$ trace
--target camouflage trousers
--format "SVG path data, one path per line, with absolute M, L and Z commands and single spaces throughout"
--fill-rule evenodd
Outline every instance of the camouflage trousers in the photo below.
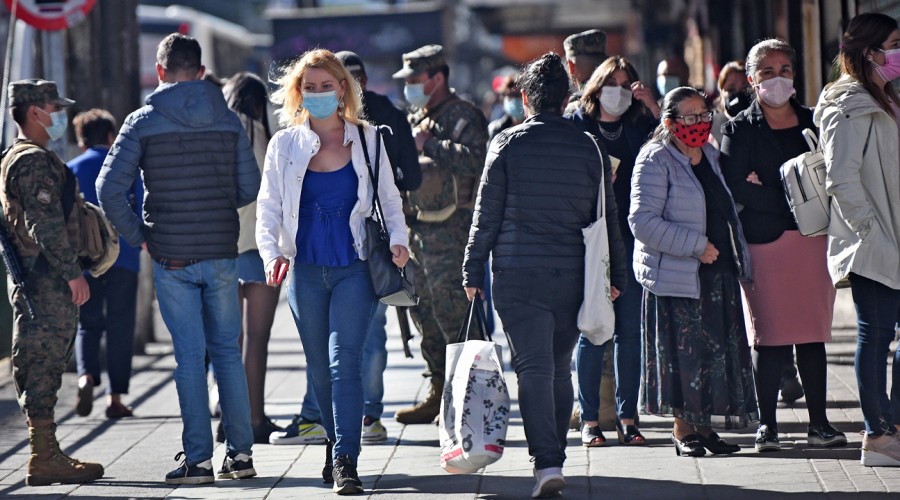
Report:
M 420 298 L 419 306 L 409 309 L 412 320 L 422 336 L 421 350 L 432 377 L 436 380 L 443 380 L 445 372 L 445 361 L 446 343 L 455 341 L 459 329 L 465 318 L 468 302 L 462 283 L 462 263 L 472 217 L 472 210 L 457 210 L 447 221 L 440 223 L 428 223 L 416 222 L 410 224 L 412 256 L 419 269 L 416 275 L 416 290 Z
M 55 406 L 72 341 L 76 333 L 78 320 L 78 307 L 72 303 L 72 294 L 66 281 L 54 273 L 46 272 L 42 273 L 32 272 L 25 283 L 25 291 L 35 310 L 36 319 L 32 320 L 20 298 L 21 292 L 15 290 L 10 279 L 7 284 L 10 302 L 13 306 L 13 336 L 12 353 L 13 375 L 19 406 L 28 419 L 53 419 Z

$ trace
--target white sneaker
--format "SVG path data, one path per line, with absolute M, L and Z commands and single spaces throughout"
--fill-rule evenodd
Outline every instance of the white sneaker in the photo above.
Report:
M 561 467 L 553 467 L 542 469 L 534 469 L 533 473 L 536 479 L 536 483 L 532 491 L 532 498 L 547 498 L 559 496 L 562 489 L 566 487 L 566 482 L 563 476 Z
M 386 441 L 388 437 L 386 429 L 381 422 L 380 419 L 377 419 L 367 426 L 364 421 L 362 436 L 362 442 L 367 443 L 373 443 Z
M 283 431 L 272 432 L 269 437 L 269 443 L 275 445 L 321 444 L 327 442 L 327 432 L 321 424 L 303 420 L 298 414 L 290 424 L 285 427 Z
M 891 435 L 871 436 L 865 435 L 863 440 L 861 456 L 861 464 L 865 466 L 874 467 L 900 467 L 900 434 L 896 434 Z

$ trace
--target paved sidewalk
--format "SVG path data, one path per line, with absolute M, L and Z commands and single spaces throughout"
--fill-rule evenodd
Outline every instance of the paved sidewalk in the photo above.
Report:
M 803 399 L 792 407 L 780 407 L 779 416 L 785 452 L 761 455 L 752 451 L 753 429 L 722 435 L 746 447 L 735 456 L 677 458 L 669 440 L 671 421 L 654 417 L 642 417 L 642 428 L 650 446 L 634 448 L 615 445 L 604 448 L 583 449 L 576 433 L 571 433 L 565 473 L 569 484 L 564 496 L 571 499 L 748 498 L 900 498 L 900 468 L 863 468 L 859 463 L 861 419 L 852 364 L 855 339 L 849 318 L 846 292 L 842 292 L 834 343 L 829 344 L 829 419 L 851 439 L 848 449 L 822 450 L 806 448 L 805 430 L 807 418 Z M 101 462 L 106 468 L 106 476 L 95 484 L 26 488 L 24 465 L 28 457 L 27 430 L 17 406 L 7 364 L 0 375 L 0 498 L 192 498 L 291 499 L 336 498 L 321 482 L 320 473 L 324 460 L 324 446 L 254 446 L 254 462 L 260 477 L 239 481 L 218 481 L 212 486 L 169 487 L 163 483 L 164 474 L 179 464 L 172 459 L 181 448 L 178 404 L 172 376 L 174 361 L 164 325 L 158 321 L 158 343 L 150 346 L 146 355 L 136 357 L 130 395 L 124 400 L 135 408 L 136 418 L 111 421 L 103 417 L 104 397 L 98 389 L 93 414 L 85 419 L 73 415 L 76 374 L 66 374 L 58 408 L 59 437 L 65 452 L 81 459 Z M 380 499 L 528 499 L 533 481 L 520 415 L 514 403 L 506 453 L 500 461 L 477 475 L 449 475 L 439 467 L 436 426 L 403 426 L 393 421 L 392 413 L 422 397 L 426 389 L 421 358 L 409 360 L 403 357 L 394 313 L 389 311 L 389 367 L 386 374 L 385 424 L 391 437 L 386 443 L 364 447 L 359 470 L 368 496 Z M 267 413 L 283 425 L 298 411 L 305 384 L 304 357 L 286 302 L 281 300 L 271 341 L 267 387 Z M 224 455 L 224 446 L 217 446 L 213 464 L 219 467 Z M 506 378 L 515 396 L 515 375 L 509 372 Z M 614 433 L 606 433 L 611 442 L 616 442 Z

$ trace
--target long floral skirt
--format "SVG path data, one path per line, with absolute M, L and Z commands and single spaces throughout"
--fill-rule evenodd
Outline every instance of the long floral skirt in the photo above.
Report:
M 645 290 L 642 309 L 643 356 L 644 360 L 641 411 L 649 414 L 678 417 L 693 425 L 718 427 L 728 429 L 741 428 L 758 419 L 750 351 L 746 335 L 738 280 L 734 273 L 701 267 L 699 274 L 701 299 L 658 296 Z

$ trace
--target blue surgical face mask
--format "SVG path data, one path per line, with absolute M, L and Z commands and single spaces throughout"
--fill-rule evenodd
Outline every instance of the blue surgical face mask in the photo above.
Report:
M 680 86 L 680 81 L 677 76 L 669 75 L 659 75 L 657 78 L 657 88 L 661 95 L 664 96 L 669 92 Z
M 521 97 L 516 97 L 508 96 L 504 98 L 503 104 L 503 108 L 506 114 L 516 121 L 523 121 L 525 117 L 524 106 Z
M 430 99 L 431 95 L 424 92 L 424 83 L 407 83 L 404 88 L 404 95 L 407 101 L 412 105 L 421 108 L 427 104 Z
M 46 130 L 51 141 L 54 141 L 62 137 L 65 133 L 67 126 L 67 115 L 65 110 L 61 110 L 51 113 L 47 112 L 38 106 L 39 110 L 51 117 L 51 126 L 44 126 L 45 130 Z
M 302 107 L 307 110 L 312 117 L 321 120 L 327 119 L 334 114 L 338 107 L 337 91 L 329 91 L 327 92 L 314 93 L 310 92 L 302 92 L 303 102 Z

